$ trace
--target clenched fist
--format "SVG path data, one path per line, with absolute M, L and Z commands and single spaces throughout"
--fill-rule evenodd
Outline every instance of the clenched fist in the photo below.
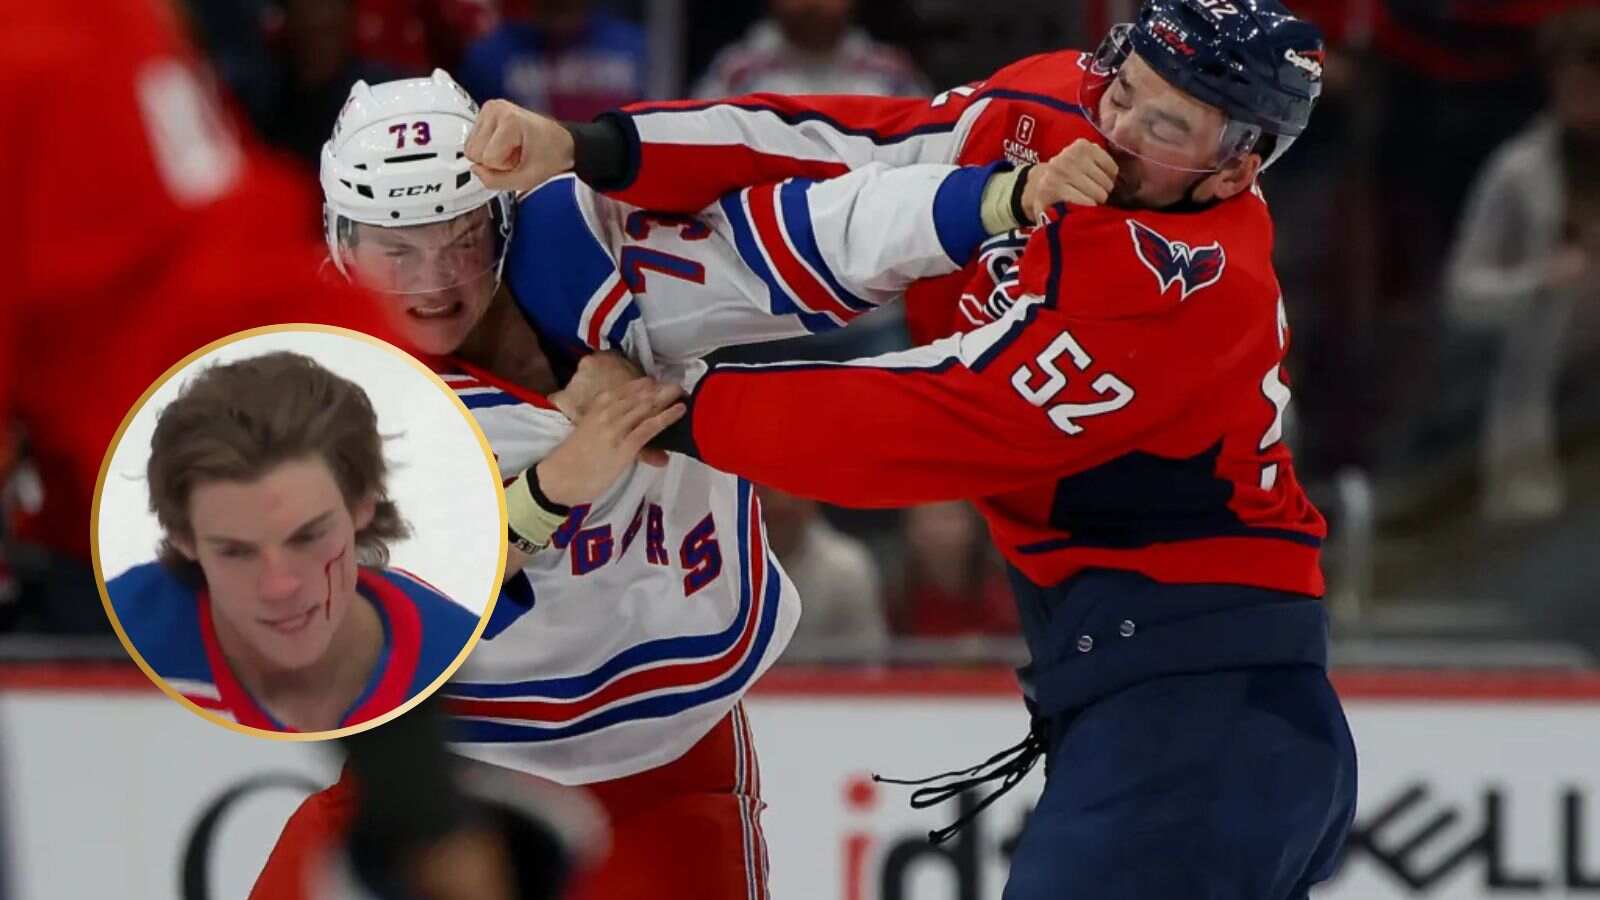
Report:
M 1028 173 L 1021 200 L 1022 209 L 1031 222 L 1037 222 L 1040 216 L 1054 204 L 1063 202 L 1076 205 L 1095 206 L 1106 202 L 1114 188 L 1118 167 L 1110 155 L 1099 145 L 1087 139 L 1080 138 L 1047 162 L 1034 166 Z
M 493 190 L 523 191 L 530 190 L 552 177 L 570 170 L 574 163 L 574 141 L 572 135 L 557 121 L 522 108 L 505 100 L 495 99 L 483 104 L 465 146 L 465 154 L 472 164 L 472 171 L 485 186 Z

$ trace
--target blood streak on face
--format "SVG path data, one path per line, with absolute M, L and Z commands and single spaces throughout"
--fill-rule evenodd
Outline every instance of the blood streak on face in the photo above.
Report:
M 333 588 L 331 571 L 334 565 L 343 561 L 350 548 L 347 544 L 338 554 L 327 561 L 324 568 L 327 587 L 324 607 L 325 621 L 331 619 L 331 603 Z

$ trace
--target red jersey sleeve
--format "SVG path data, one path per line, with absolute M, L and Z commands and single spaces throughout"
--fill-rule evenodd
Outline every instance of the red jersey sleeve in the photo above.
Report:
M 250 900 L 303 900 L 313 896 L 319 883 L 325 876 L 331 855 L 339 851 L 347 836 L 356 812 L 356 794 L 347 769 L 339 782 L 306 798 L 289 818 L 251 890 Z
M 1019 131 L 1026 144 L 1042 148 L 1066 135 L 1056 135 L 1052 118 L 1076 118 L 1076 51 L 1031 56 L 1005 67 L 987 79 L 956 87 L 930 99 L 857 96 L 796 96 L 757 94 L 718 100 L 642 103 L 625 107 L 618 116 L 636 151 L 633 179 L 611 195 L 634 205 L 668 211 L 695 212 L 732 190 L 793 177 L 826 178 L 875 161 L 897 166 L 921 163 L 990 163 L 1011 155 L 1016 162 L 1037 161 L 1038 152 L 1018 146 L 1020 153 L 1008 154 L 999 135 Z M 984 136 L 982 148 L 970 147 L 975 133 Z
M 162 371 L 212 341 L 245 328 L 287 322 L 317 322 L 385 334 L 378 306 L 363 292 L 317 273 L 324 252 L 315 231 L 316 209 L 306 183 L 265 158 L 225 117 L 191 51 L 182 44 L 175 9 L 149 0 L 97 0 L 73 6 L 0 0 L 8 27 L 0 30 L 0 111 L 8 121 L 28 123 L 29 140 L 8 142 L 0 154 L 0 177 L 20 210 L 21 229 L 0 243 L 0 264 L 15 282 L 1 321 L 0 387 L 11 385 L 0 402 L 24 428 L 46 489 L 42 518 L 24 523 L 27 537 L 87 559 L 90 505 L 101 460 L 123 416 Z
M 1001 317 L 981 328 L 907 352 L 840 365 L 716 366 L 700 380 L 693 395 L 690 426 L 697 451 L 707 463 L 786 491 L 846 505 L 892 506 L 946 499 L 992 496 L 1082 471 L 1143 447 L 1150 433 L 1183 421 L 1192 405 L 1270 341 L 1270 319 L 1246 328 L 1216 305 L 1187 305 L 1127 262 L 1136 252 L 1124 215 L 1084 210 L 1037 231 L 1023 256 L 1024 297 Z M 1194 441 L 1215 441 L 1217 436 L 1200 429 Z
M 636 104 L 623 109 L 621 120 L 637 148 L 637 167 L 631 183 L 611 195 L 635 206 L 693 213 L 734 189 L 795 177 L 825 179 L 877 160 L 895 165 L 953 162 L 959 148 L 958 130 L 975 86 L 965 86 L 932 99 L 858 96 L 797 96 L 758 94 L 713 101 L 690 101 Z

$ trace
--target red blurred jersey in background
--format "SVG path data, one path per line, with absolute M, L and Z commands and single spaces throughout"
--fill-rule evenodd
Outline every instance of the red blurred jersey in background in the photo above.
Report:
M 315 208 L 301 181 L 264 161 L 221 114 L 203 69 L 185 46 L 168 4 L 152 0 L 91 0 L 71 4 L 0 0 L 0 116 L 9 134 L 0 144 L 0 176 L 9 211 L 0 251 L 0 269 L 9 283 L 0 311 L 0 422 L 21 425 L 45 487 L 42 511 L 19 524 L 22 537 L 83 560 L 88 557 L 90 508 L 97 475 L 109 441 L 132 404 L 164 370 L 206 343 L 244 328 L 308 320 L 381 333 L 376 309 L 363 293 L 318 276 L 321 246 L 314 233 Z

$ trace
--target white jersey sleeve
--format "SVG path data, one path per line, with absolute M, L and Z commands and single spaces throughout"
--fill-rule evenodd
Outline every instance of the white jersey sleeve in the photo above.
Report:
M 832 330 L 900 295 L 915 280 L 957 272 L 970 260 L 985 236 L 978 207 L 992 168 L 919 165 L 896 168 L 874 164 L 828 180 L 793 179 L 731 193 L 696 216 L 648 212 L 596 194 L 571 177 L 556 178 L 529 194 L 520 205 L 517 238 L 508 261 L 508 280 L 523 312 L 574 357 L 592 349 L 621 349 L 656 373 L 669 372 L 718 348 Z
M 683 754 L 723 718 L 787 645 L 799 616 L 799 597 L 768 546 L 751 484 L 676 453 L 664 469 L 637 464 L 596 503 L 578 507 L 545 548 L 507 582 L 479 644 L 443 692 L 454 721 L 455 749 L 463 754 L 569 784 L 620 778 L 664 764 Z M 478 374 L 441 372 L 482 426 L 505 478 L 513 477 L 544 456 L 570 431 L 570 423 L 544 400 Z

